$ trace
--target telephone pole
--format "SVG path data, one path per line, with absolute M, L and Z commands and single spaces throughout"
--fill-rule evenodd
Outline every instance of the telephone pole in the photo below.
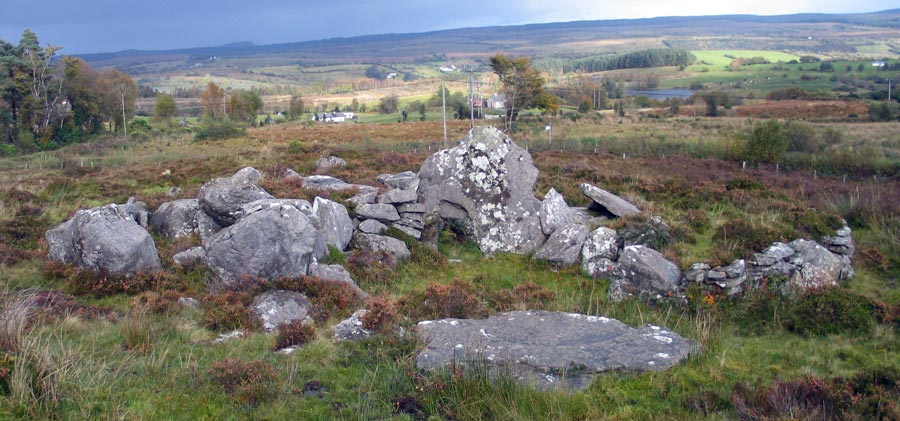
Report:
M 442 107 L 443 129 L 443 139 L 446 143 L 448 139 L 447 130 L 446 111 L 446 107 L 445 88 L 443 80 L 441 86 Z
M 123 124 L 124 134 L 126 138 L 127 136 L 127 125 L 125 108 L 124 95 L 124 91 L 120 91 L 122 108 L 123 120 Z

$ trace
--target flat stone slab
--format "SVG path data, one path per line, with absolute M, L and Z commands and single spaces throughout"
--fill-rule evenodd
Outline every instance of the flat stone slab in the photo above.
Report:
M 684 359 L 696 350 L 696 344 L 663 327 L 648 325 L 635 329 L 613 319 L 572 313 L 539 311 L 514 311 L 495 315 L 483 320 L 451 319 L 419 322 L 416 333 L 427 345 L 417 356 L 417 367 L 424 369 L 437 370 L 460 364 L 468 368 L 475 367 L 488 368 L 493 375 L 509 373 L 518 381 L 534 385 L 541 390 L 561 389 L 568 390 L 580 390 L 589 386 L 593 375 L 609 370 L 642 371 L 658 371 L 668 369 Z

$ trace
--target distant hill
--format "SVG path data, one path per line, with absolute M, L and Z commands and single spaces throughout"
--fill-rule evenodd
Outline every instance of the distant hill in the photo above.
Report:
M 535 58 L 569 58 L 650 48 L 668 47 L 690 49 L 769 49 L 802 53 L 858 56 L 880 51 L 892 56 L 900 55 L 900 8 L 878 12 L 858 14 L 801 14 L 770 16 L 744 15 L 699 16 L 587 21 L 458 29 L 409 34 L 386 34 L 267 45 L 240 42 L 220 46 L 158 51 L 129 50 L 112 53 L 80 55 L 96 67 L 115 67 L 133 74 L 165 72 L 188 68 L 199 63 L 227 61 L 229 68 L 249 67 L 248 60 L 254 67 L 292 64 L 395 63 L 426 61 L 431 57 L 478 59 L 500 52 L 529 55 Z M 868 48 L 874 43 L 880 43 L 878 48 Z

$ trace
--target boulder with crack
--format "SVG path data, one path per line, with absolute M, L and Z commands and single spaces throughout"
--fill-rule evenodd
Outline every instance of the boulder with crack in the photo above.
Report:
M 534 197 L 534 187 L 538 172 L 527 152 L 513 143 L 505 134 L 492 127 L 475 127 L 456 147 L 435 153 L 424 162 L 419 173 L 420 178 L 418 192 L 427 214 L 438 214 L 444 220 L 456 220 L 485 253 L 506 252 L 526 253 L 535 250 L 542 245 L 545 239 L 540 222 L 540 201 Z
M 635 329 L 613 319 L 572 313 L 537 311 L 515 311 L 494 315 L 484 320 L 450 319 L 419 322 L 415 331 L 426 345 L 417 357 L 417 366 L 421 369 L 438 370 L 461 366 L 465 368 L 486 367 L 493 375 L 510 375 L 517 381 L 533 384 L 540 389 L 582 390 L 590 384 L 593 375 L 607 371 L 656 371 L 668 369 L 695 352 L 696 344 L 663 327 L 648 325 Z

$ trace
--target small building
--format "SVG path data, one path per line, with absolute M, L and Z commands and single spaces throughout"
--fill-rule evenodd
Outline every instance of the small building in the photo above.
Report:
M 883 67 L 887 64 L 883 61 L 873 61 L 872 64 L 873 67 Z
M 505 109 L 505 105 L 506 99 L 505 95 L 501 94 L 494 94 L 489 97 L 486 101 L 486 108 L 501 110 Z
M 320 115 L 316 114 L 311 119 L 315 121 L 330 122 L 338 123 L 340 122 L 344 122 L 348 120 L 353 120 L 356 118 L 355 113 L 351 112 L 333 112 L 329 113 L 325 113 Z
M 397 78 L 398 74 L 395 72 L 390 72 L 392 73 L 388 73 L 386 77 L 388 78 L 386 79 L 393 79 Z

